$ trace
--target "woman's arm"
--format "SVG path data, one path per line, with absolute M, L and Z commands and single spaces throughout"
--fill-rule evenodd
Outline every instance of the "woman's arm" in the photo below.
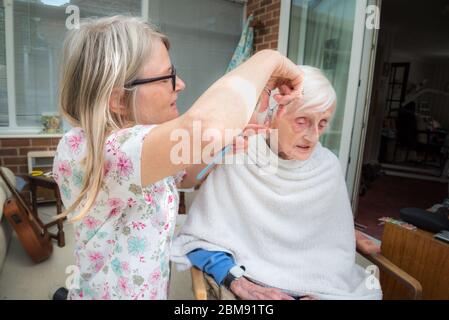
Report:
M 194 165 L 186 168 L 186 174 L 182 181 L 178 184 L 178 188 L 185 189 L 189 189 L 197 186 L 201 184 L 214 169 L 215 169 L 216 165 L 210 167 L 204 176 L 199 181 L 197 178 L 198 174 L 205 169 L 208 164 L 204 162 L 200 164 Z M 236 137 L 233 142 L 232 152 L 228 153 L 227 156 L 231 156 L 234 154 L 242 152 L 246 152 L 248 145 L 248 137 L 255 134 L 268 130 L 267 126 L 253 123 L 247 125 L 240 136 Z
M 264 87 L 268 84 L 272 88 L 286 82 L 298 93 L 303 78 L 298 67 L 276 51 L 268 50 L 263 50 L 232 71 L 224 76 L 212 85 L 193 105 L 186 113 L 179 117 L 156 127 L 145 137 L 142 153 L 141 169 L 142 175 L 142 184 L 146 185 L 156 182 L 181 170 L 196 164 L 201 164 L 203 147 L 211 144 L 211 141 L 202 141 L 202 136 L 205 130 L 214 130 L 217 134 L 215 139 L 212 143 L 215 146 L 213 150 L 219 150 L 226 145 L 245 127 L 252 115 L 258 99 Z M 188 161 L 177 161 L 174 147 L 179 146 L 183 142 L 185 150 L 189 154 Z M 228 131 L 225 135 L 225 129 L 229 129 L 233 132 Z M 184 140 L 178 138 L 183 136 Z M 229 141 L 224 141 L 226 137 Z

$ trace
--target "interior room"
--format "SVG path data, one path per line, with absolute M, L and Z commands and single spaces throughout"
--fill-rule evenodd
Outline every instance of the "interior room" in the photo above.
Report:
M 360 192 L 356 221 L 370 234 L 380 240 L 383 226 L 379 218 L 386 217 L 400 218 L 400 208 L 414 207 L 424 209 L 429 209 L 438 204 L 442 204 L 448 196 L 449 142 L 449 40 L 446 33 L 449 28 L 449 7 L 446 0 L 430 1 L 424 7 L 422 1 L 383 1 L 376 60 L 372 89 L 372 93 L 364 155 Z

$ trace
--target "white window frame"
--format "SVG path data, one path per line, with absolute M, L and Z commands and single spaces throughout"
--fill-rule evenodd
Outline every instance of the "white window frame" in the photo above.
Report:
M 14 43 L 14 0 L 5 0 L 3 1 L 5 12 L 5 42 L 7 87 L 8 119 L 8 126 L 4 127 L 0 127 L 0 138 L 23 137 L 62 137 L 62 134 L 40 134 L 42 130 L 42 127 L 34 127 L 18 126 L 17 122 L 16 107 L 16 97 L 15 74 Z M 143 19 L 148 20 L 149 14 L 149 0 L 141 0 L 141 14 Z

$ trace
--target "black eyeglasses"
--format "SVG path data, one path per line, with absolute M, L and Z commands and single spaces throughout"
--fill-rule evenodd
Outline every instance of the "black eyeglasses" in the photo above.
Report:
M 171 65 L 172 73 L 169 75 L 161 76 L 152 78 L 142 79 L 138 79 L 133 81 L 125 86 L 125 88 L 129 88 L 138 85 L 145 84 L 158 81 L 170 79 L 171 77 L 173 91 L 174 90 L 175 92 L 176 84 L 176 76 L 177 78 L 175 66 Z

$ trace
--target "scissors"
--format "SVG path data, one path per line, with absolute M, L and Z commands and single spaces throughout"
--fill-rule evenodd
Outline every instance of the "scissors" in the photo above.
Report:
M 209 170 L 217 163 L 231 150 L 232 150 L 233 145 L 231 144 L 222 149 L 213 159 L 210 164 L 209 164 L 197 175 L 196 179 L 198 180 L 202 180 Z M 274 111 L 278 106 L 278 104 L 276 104 L 272 106 L 269 106 L 266 116 L 263 122 L 264 124 L 268 121 L 271 122 L 273 117 Z M 271 90 L 265 88 L 265 91 L 269 94 L 267 95 L 271 96 Z M 242 134 L 238 135 L 242 137 Z

